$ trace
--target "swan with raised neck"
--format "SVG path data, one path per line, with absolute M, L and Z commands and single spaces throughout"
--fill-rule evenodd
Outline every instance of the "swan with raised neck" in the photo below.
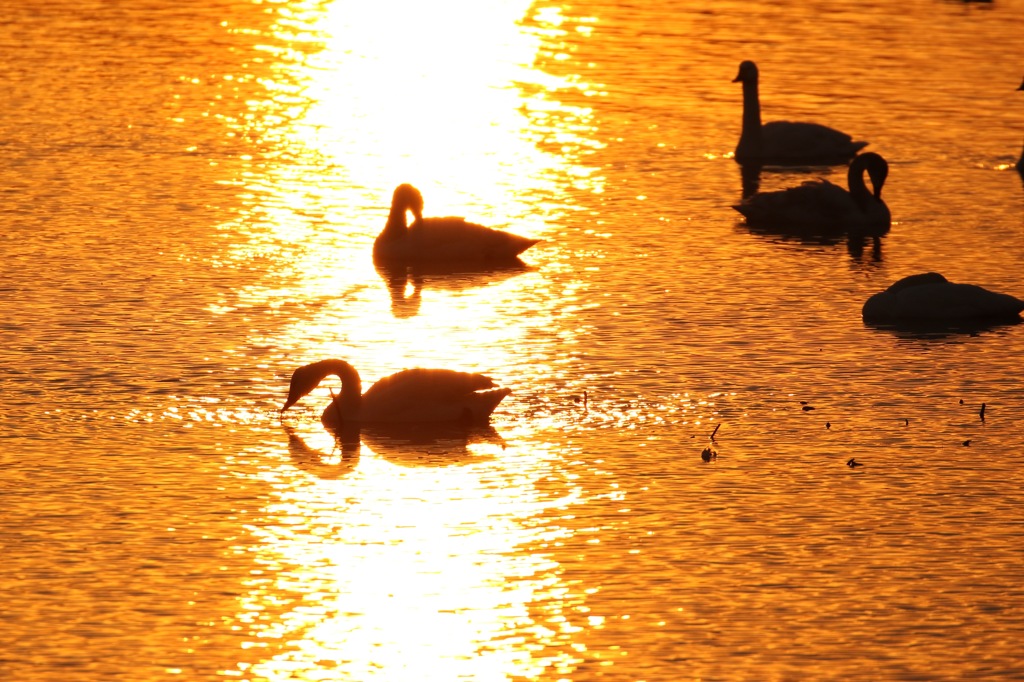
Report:
M 300 367 L 293 372 L 286 401 L 281 409 L 282 413 L 314 389 L 328 376 L 337 376 L 342 384 L 340 394 L 334 395 L 320 418 L 325 427 L 336 429 L 344 425 L 363 423 L 485 423 L 502 399 L 511 393 L 510 389 L 498 387 L 491 378 L 481 374 L 442 369 L 407 369 L 380 379 L 363 394 L 359 373 L 350 363 L 339 359 L 326 359 Z
M 375 261 L 407 264 L 444 263 L 502 264 L 518 261 L 518 256 L 527 249 L 540 241 L 469 222 L 460 217 L 424 218 L 422 214 L 424 204 L 421 192 L 409 184 L 401 184 L 394 191 L 387 224 L 374 242 L 373 253 Z M 410 226 L 407 222 L 407 215 L 411 211 L 414 219 Z
M 848 191 L 824 179 L 805 182 L 798 186 L 772 192 L 757 193 L 732 207 L 744 216 L 750 225 L 786 231 L 826 234 L 846 233 L 879 236 L 890 230 L 891 214 L 881 195 L 888 173 L 888 163 L 877 153 L 867 152 L 856 157 L 851 163 L 847 173 Z M 867 187 L 864 178 L 865 171 L 871 181 L 871 190 Z
M 740 163 L 776 165 L 835 164 L 845 163 L 869 143 L 861 141 L 854 141 L 851 136 L 821 124 L 803 122 L 777 121 L 762 124 L 759 96 L 759 72 L 755 62 L 747 60 L 741 63 L 736 78 L 732 81 L 742 83 L 743 99 L 742 129 L 740 139 L 735 151 L 735 160 Z

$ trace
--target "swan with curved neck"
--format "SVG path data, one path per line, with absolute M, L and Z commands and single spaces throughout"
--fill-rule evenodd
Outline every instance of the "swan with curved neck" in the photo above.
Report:
M 337 359 L 327 359 L 300 367 L 294 371 L 290 383 L 288 396 L 281 412 L 285 411 L 318 386 L 325 377 L 338 376 L 343 386 L 323 412 L 321 420 L 325 427 L 336 429 L 344 425 L 362 423 L 485 423 L 502 399 L 511 393 L 510 389 L 497 387 L 492 379 L 484 375 L 444 369 L 407 369 L 381 379 L 362 394 L 360 375 L 350 363 Z
M 733 82 L 742 82 L 743 94 L 743 111 L 741 136 L 735 151 L 736 162 L 774 165 L 833 164 L 845 163 L 869 143 L 853 140 L 851 136 L 829 127 L 815 123 L 779 121 L 762 124 L 759 97 L 759 72 L 755 63 L 749 60 L 741 62 L 738 74 Z
M 884 291 L 872 295 L 865 303 L 862 309 L 863 319 L 867 322 L 928 322 L 957 321 L 1018 321 L 1024 308 L 1024 301 L 1011 295 L 991 291 L 976 285 L 950 282 L 939 273 L 931 272 L 903 277 Z
M 374 242 L 373 255 L 376 261 L 414 264 L 419 263 L 506 263 L 518 260 L 519 254 L 540 241 L 471 223 L 460 217 L 423 218 L 423 199 L 421 193 L 410 184 L 402 184 L 395 189 L 387 223 Z M 412 212 L 414 220 L 411 226 L 407 224 L 407 212 Z
M 1021 156 L 1017 163 L 1015 167 L 1017 171 L 1024 175 L 1024 148 L 1022 148 Z M 1021 84 L 1017 90 L 1020 91 L 1024 91 L 1024 79 Z
M 891 213 L 880 195 L 888 174 L 888 164 L 878 153 L 868 152 L 856 157 L 850 165 L 847 175 L 848 191 L 824 179 L 805 182 L 798 186 L 778 191 L 755 194 L 732 207 L 746 217 L 748 225 L 796 232 L 833 233 L 852 233 L 877 236 L 887 232 L 891 223 Z M 864 179 L 864 172 L 870 177 L 872 188 L 868 189 Z

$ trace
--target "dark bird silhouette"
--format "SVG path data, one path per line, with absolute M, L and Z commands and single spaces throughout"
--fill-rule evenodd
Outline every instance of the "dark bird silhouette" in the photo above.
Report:
M 713 460 L 717 459 L 717 452 L 710 446 L 703 448 L 701 455 L 701 459 L 705 462 L 709 462 Z
M 359 374 L 353 366 L 343 360 L 329 359 L 303 366 L 295 370 L 291 379 L 288 396 L 282 413 L 318 386 L 323 379 L 330 375 L 338 376 L 342 383 L 341 391 L 324 410 L 320 421 L 326 427 L 334 430 L 354 423 L 384 423 L 407 422 L 432 423 L 485 423 L 502 399 L 511 393 L 511 389 L 499 388 L 488 376 L 445 369 L 414 369 L 404 370 L 381 379 L 362 394 Z
M 862 309 L 864 322 L 923 322 L 987 320 L 1012 322 L 1020 320 L 1020 314 L 1024 309 L 1024 301 L 1011 295 L 991 291 L 977 285 L 952 283 L 939 273 L 931 272 L 904 277 L 883 291 L 872 295 L 865 303 Z
M 985 420 L 986 404 L 982 402 L 979 412 L 979 416 L 981 421 L 984 422 Z
M 742 164 L 786 165 L 831 164 L 844 163 L 869 143 L 852 140 L 851 136 L 829 127 L 815 123 L 779 121 L 762 124 L 759 97 L 759 71 L 754 61 L 743 61 L 733 82 L 741 82 L 743 90 L 743 109 L 741 137 L 735 151 L 735 160 Z
M 831 428 L 831 426 L 830 422 L 826 422 L 826 426 L 825 424 L 827 430 Z
M 863 466 L 863 464 L 859 462 L 856 461 L 855 458 L 850 458 L 846 463 L 848 467 L 854 468 L 859 466 Z
M 395 189 L 389 216 L 385 227 L 374 242 L 373 253 L 375 261 L 412 264 L 425 263 L 494 263 L 514 262 L 521 253 L 540 241 L 471 223 L 460 217 L 422 218 L 423 200 L 421 193 L 412 185 L 402 184 Z M 414 220 L 411 226 L 407 225 L 407 212 L 412 212 Z
M 754 194 L 732 207 L 745 217 L 747 223 L 754 227 L 796 234 L 881 236 L 889 231 L 891 223 L 891 213 L 880 195 L 888 174 L 888 164 L 882 156 L 872 152 L 867 152 L 856 157 L 850 165 L 847 175 L 848 190 L 824 179 L 807 181 L 797 186 L 777 191 Z M 871 181 L 872 189 L 868 189 L 864 179 L 865 171 Z
M 1018 172 L 1024 177 L 1024 148 L 1022 148 L 1021 156 L 1017 163 L 1015 167 Z M 1019 91 L 1024 91 L 1024 79 L 1021 84 L 1017 89 Z
M 969 438 L 968 440 L 964 440 L 962 443 L 963 446 L 969 446 L 971 442 L 971 441 Z

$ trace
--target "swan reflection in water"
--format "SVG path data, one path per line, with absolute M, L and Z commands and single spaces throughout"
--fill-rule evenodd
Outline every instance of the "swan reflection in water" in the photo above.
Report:
M 458 292 L 468 289 L 481 287 L 500 282 L 531 270 L 530 266 L 516 258 L 506 262 L 491 264 L 471 264 L 465 265 L 446 263 L 408 265 L 401 263 L 375 261 L 375 269 L 387 287 L 391 298 L 391 310 L 393 317 L 401 319 L 413 317 L 419 313 L 424 289 L 451 292 Z
M 330 480 L 342 478 L 355 470 L 360 461 L 363 444 L 376 455 L 395 465 L 410 467 L 444 467 L 472 463 L 491 457 L 485 450 L 478 451 L 480 445 L 492 445 L 504 450 L 507 443 L 491 425 L 445 424 L 356 424 L 337 430 L 328 430 L 334 437 L 333 449 L 329 452 L 308 443 L 297 428 L 281 422 L 288 437 L 289 454 L 295 466 L 321 479 Z

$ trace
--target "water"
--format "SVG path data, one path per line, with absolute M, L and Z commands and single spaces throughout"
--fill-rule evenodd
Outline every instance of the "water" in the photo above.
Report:
M 900 276 L 929 270 L 1023 296 L 1022 180 L 1011 168 L 1021 150 L 1021 2 L 796 3 L 491 3 L 158 2 L 13 4 L 0 31 L 0 74 L 9 91 L 0 121 L 3 314 L 0 323 L 1 542 L 0 671 L 17 680 L 541 680 L 1024 679 L 1022 564 L 1022 326 L 1002 326 L 973 333 L 915 334 L 864 326 L 860 305 Z M 752 233 L 729 207 L 741 197 L 741 174 L 730 157 L 740 128 L 740 86 L 731 82 L 742 58 L 759 62 L 764 119 L 816 119 L 864 139 L 892 165 L 885 194 L 896 222 L 877 250 Z M 279 418 L 291 370 L 326 356 L 350 360 L 368 383 L 406 366 L 438 366 L 485 372 L 512 390 L 487 429 L 420 441 L 372 431 L 341 449 L 318 425 L 327 385 Z M 526 253 L 527 271 L 440 276 L 390 287 L 369 260 L 393 187 L 407 181 L 423 190 L 427 215 L 457 215 L 545 240 Z M 842 183 L 842 168 L 763 173 L 761 189 L 784 187 L 821 172 Z M 717 461 L 699 458 L 716 426 Z

